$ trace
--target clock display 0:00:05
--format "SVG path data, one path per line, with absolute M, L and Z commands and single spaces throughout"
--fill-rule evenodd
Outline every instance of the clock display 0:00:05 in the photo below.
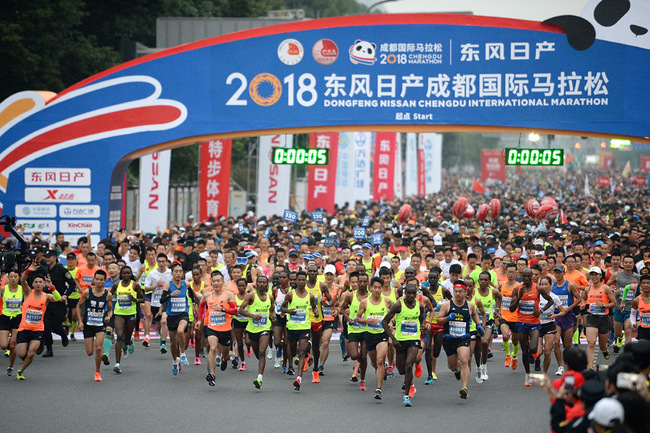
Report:
M 280 165 L 299 165 L 303 164 L 312 165 L 327 165 L 329 162 L 329 149 L 323 148 L 311 148 L 307 149 L 297 148 L 290 148 L 274 147 L 272 150 L 272 163 Z
M 506 165 L 518 165 L 541 166 L 562 166 L 564 163 L 564 153 L 563 149 L 552 149 L 518 148 L 507 148 L 505 161 Z

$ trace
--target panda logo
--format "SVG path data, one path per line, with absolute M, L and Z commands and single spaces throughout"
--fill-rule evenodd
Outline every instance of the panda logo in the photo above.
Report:
M 373 43 L 357 39 L 354 44 L 350 47 L 349 52 L 350 61 L 354 64 L 373 65 L 377 60 L 375 56 L 376 50 L 376 45 Z
M 650 49 L 650 36 L 647 31 L 650 26 L 650 4 L 645 0 L 589 0 L 582 12 L 581 16 L 567 15 L 558 16 L 545 20 L 544 23 L 553 24 L 563 29 L 566 33 L 569 44 L 576 50 L 584 50 L 589 48 L 597 39 L 646 49 Z

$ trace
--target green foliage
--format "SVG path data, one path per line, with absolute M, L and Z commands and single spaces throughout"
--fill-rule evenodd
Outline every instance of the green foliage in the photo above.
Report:
M 480 168 L 481 160 L 481 150 L 496 148 L 499 141 L 497 137 L 488 137 L 475 133 L 444 133 L 443 136 L 442 165 L 443 169 L 448 169 L 454 167 L 462 167 L 466 165 L 471 165 Z

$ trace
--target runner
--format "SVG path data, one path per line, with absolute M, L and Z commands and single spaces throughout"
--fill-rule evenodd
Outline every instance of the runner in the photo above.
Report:
M 444 325 L 437 325 L 437 316 L 444 302 L 452 298 L 451 292 L 439 283 L 441 268 L 435 267 L 430 271 L 427 282 L 423 283 L 423 286 L 428 288 L 433 297 L 436 302 L 434 309 L 429 315 L 429 320 L 430 326 L 427 332 L 427 339 L 425 349 L 425 361 L 428 371 L 428 376 L 424 383 L 426 385 L 432 384 L 433 380 L 437 380 L 436 368 L 437 360 L 440 354 L 442 348 Z
M 145 280 L 145 291 L 151 292 L 145 298 L 145 307 L 143 311 L 145 314 L 145 338 L 142 345 L 149 348 L 150 342 L 149 343 L 151 324 L 155 323 L 159 333 L 160 339 L 160 353 L 164 354 L 167 353 L 166 343 L 168 331 L 166 324 L 162 324 L 160 319 L 163 314 L 158 314 L 161 310 L 161 304 L 160 300 L 162 295 L 164 286 L 171 281 L 172 277 L 170 269 L 168 269 L 168 259 L 166 255 L 162 253 L 156 257 L 157 267 L 150 270 Z M 147 310 L 151 312 L 148 320 L 146 315 Z
M 368 297 L 367 284 L 368 280 L 366 272 L 355 272 L 350 275 L 350 280 L 354 279 L 358 281 L 358 287 L 356 291 L 351 291 L 347 292 L 342 295 L 340 308 L 347 325 L 347 353 L 353 361 L 359 362 L 358 371 L 354 371 L 349 381 L 356 382 L 361 378 L 360 385 L 360 390 L 365 391 L 367 388 L 365 382 L 365 377 L 367 366 L 367 352 L 366 348 L 365 337 L 367 326 L 358 322 L 356 319 L 358 310 L 361 302 Z
M 318 314 L 316 315 L 310 310 L 309 318 L 311 323 L 311 341 L 312 345 L 311 350 L 313 354 L 313 362 L 312 383 L 320 383 L 319 367 L 320 365 L 320 343 L 322 339 L 323 321 L 323 317 L 321 304 L 324 297 L 327 301 L 327 306 L 331 308 L 332 304 L 332 299 L 328 289 L 324 288 L 318 280 L 318 266 L 314 264 L 309 264 L 307 268 L 308 279 L 306 285 L 306 289 L 310 294 L 314 295 L 317 300 L 317 306 Z M 371 262 L 369 268 L 371 271 Z
M 190 335 L 189 340 L 190 346 L 194 346 L 195 352 L 195 358 L 194 365 L 201 365 L 201 358 L 200 356 L 204 346 L 202 326 L 196 326 L 192 322 L 187 328 Z M 203 271 L 199 266 L 195 266 L 191 272 L 192 277 L 189 284 L 199 300 L 201 300 L 206 289 L 211 287 L 211 283 L 206 286 L 206 284 L 203 278 Z M 194 311 L 198 311 L 198 305 L 196 310 L 193 310 L 195 306 L 191 305 L 189 319 L 193 322 Z M 201 259 L 205 263 L 205 259 Z
M 554 306 L 559 312 L 556 314 L 548 308 L 540 315 L 540 336 L 538 346 L 538 352 L 543 352 L 544 356 L 543 365 L 544 374 L 546 374 L 550 366 L 557 331 L 555 321 L 556 318 L 561 317 L 569 311 L 562 306 L 562 302 L 558 296 L 551 291 L 553 280 L 550 276 L 546 275 L 539 278 L 537 287 L 539 292 L 543 291 L 550 295 L 553 300 Z M 540 295 L 539 302 L 539 308 L 544 309 L 547 302 L 545 298 Z M 543 371 L 538 357 L 535 361 L 535 371 Z
M 44 322 L 44 317 L 47 305 L 51 302 L 58 302 L 61 298 L 60 294 L 52 284 L 48 276 L 37 274 L 32 278 L 32 287 L 28 284 L 27 279 L 28 275 L 33 272 L 39 270 L 39 266 L 33 262 L 28 269 L 24 272 L 21 278 L 21 285 L 23 296 L 21 322 L 17 329 L 16 348 L 16 353 L 23 361 L 21 366 L 16 375 L 17 380 L 25 380 L 24 372 L 30 365 L 37 351 L 43 340 L 45 327 Z M 45 293 L 44 290 L 46 287 L 51 290 L 51 294 Z
M 145 298 L 139 284 L 133 280 L 133 276 L 131 270 L 128 266 L 124 266 L 120 272 L 120 281 L 114 284 L 111 290 L 112 297 L 116 299 L 114 313 L 115 317 L 114 321 L 116 338 L 115 349 L 116 361 L 113 371 L 117 374 L 121 374 L 121 363 L 122 351 L 132 354 L 134 350 L 134 343 L 132 339 L 132 335 L 134 328 L 137 311 L 136 304 Z
M 318 372 L 320 376 L 324 376 L 324 369 L 329 353 L 329 346 L 332 334 L 338 327 L 338 304 L 341 290 L 339 285 L 335 283 L 336 271 L 335 265 L 325 265 L 324 271 L 325 281 L 320 283 L 323 296 L 321 300 L 323 320 L 323 326 L 322 335 L 320 343 L 320 364 L 318 367 Z M 327 300 L 324 293 L 329 292 L 330 301 Z
M 6 372 L 8 376 L 12 376 L 16 355 L 16 344 L 18 331 L 22 318 L 21 310 L 24 298 L 23 290 L 20 284 L 20 274 L 15 270 L 9 270 L 7 273 L 7 283 L 4 287 L 0 287 L 0 297 L 2 300 L 2 308 L 0 316 L 0 350 L 4 351 L 9 349 L 9 365 Z
M 499 326 L 502 336 L 503 346 L 506 356 L 504 366 L 516 370 L 518 363 L 517 358 L 519 347 L 518 342 L 518 338 L 515 327 L 516 325 L 516 314 L 510 311 L 511 300 L 513 291 L 520 286 L 516 281 L 517 269 L 516 264 L 511 262 L 506 265 L 506 274 L 507 280 L 499 285 L 499 291 L 501 295 L 501 302 L 497 302 L 497 311 L 494 316 L 499 319 Z M 512 339 L 512 353 L 510 349 L 510 339 Z
M 556 359 L 559 367 L 554 375 L 561 376 L 564 374 L 561 351 L 560 340 L 565 350 L 573 346 L 573 334 L 577 324 L 577 320 L 574 311 L 575 308 L 580 305 L 581 299 L 578 286 L 571 282 L 565 279 L 566 267 L 562 264 L 557 264 L 553 270 L 556 281 L 552 284 L 552 293 L 556 294 L 562 302 L 562 306 L 567 310 L 564 316 L 558 316 L 555 320 L 557 327 L 557 331 L 554 350 Z M 559 313 L 559 310 L 555 309 L 555 314 Z
M 477 343 L 478 348 L 477 351 L 480 355 L 479 360 L 479 367 L 477 373 L 477 377 L 482 381 L 488 380 L 487 363 L 489 348 L 492 341 L 495 326 L 494 313 L 494 308 L 500 299 L 501 295 L 498 289 L 490 286 L 495 283 L 492 279 L 492 274 L 486 270 L 479 273 L 478 278 L 478 288 L 475 293 L 474 297 L 480 301 L 486 314 L 485 333 Z M 481 322 L 484 318 L 480 317 Z
M 239 371 L 246 371 L 247 367 L 245 352 L 244 333 L 250 319 L 245 316 L 237 314 L 238 315 L 233 316 L 233 321 L 231 321 L 233 338 L 230 340 L 234 341 L 235 349 L 235 353 L 232 360 L 232 368 L 235 369 L 239 364 Z M 227 284 L 232 283 L 236 283 L 237 292 L 234 298 L 238 309 L 247 294 L 252 292 L 245 278 L 240 278 L 235 281 L 230 280 Z M 217 361 L 220 367 L 222 361 L 222 352 L 219 350 L 217 357 Z
M 79 329 L 84 333 L 84 342 L 87 355 L 91 356 L 95 353 L 95 366 L 96 370 L 94 376 L 95 382 L 101 382 L 100 368 L 102 361 L 103 353 L 103 343 L 105 336 L 105 326 L 109 321 L 113 314 L 112 301 L 112 296 L 109 290 L 104 287 L 107 275 L 103 270 L 97 270 L 93 279 L 91 289 L 82 292 L 79 301 L 75 307 L 77 316 L 82 319 L 79 323 Z M 82 304 L 84 308 L 83 313 L 81 309 Z
M 293 383 L 294 389 L 299 391 L 301 387 L 302 375 L 306 360 L 310 335 L 311 322 L 308 319 L 307 310 L 311 310 L 316 318 L 319 318 L 318 301 L 315 296 L 307 292 L 305 288 L 307 281 L 307 274 L 302 271 L 296 272 L 296 289 L 287 294 L 281 308 L 281 313 L 288 314 L 287 324 L 289 347 L 289 359 L 291 359 L 297 354 L 299 358 L 297 376 Z
M 404 297 L 399 299 L 397 303 L 392 306 L 382 321 L 383 330 L 387 333 L 396 349 L 396 365 L 400 374 L 404 376 L 404 392 L 403 403 L 405 407 L 412 407 L 412 402 L 410 401 L 411 387 L 413 380 L 413 367 L 421 347 L 421 341 L 420 339 L 421 331 L 424 327 L 424 306 L 417 301 L 417 285 L 407 283 L 405 286 Z M 394 334 L 389 324 L 395 317 L 395 332 Z
M 589 277 L 592 285 L 583 291 L 582 298 L 587 305 L 588 311 L 586 322 L 586 333 L 588 345 L 587 352 L 587 359 L 589 368 L 595 368 L 595 352 L 596 339 L 598 339 L 600 349 L 606 361 L 610 357 L 607 347 L 607 341 L 610 331 L 609 313 L 610 309 L 616 306 L 616 301 L 612 289 L 608 286 L 602 283 L 603 277 L 601 268 L 594 266 L 589 269 Z
M 382 296 L 382 288 L 384 284 L 384 279 L 377 277 L 373 277 L 371 281 L 371 295 L 361 301 L 356 317 L 356 321 L 367 326 L 365 338 L 366 349 L 370 358 L 372 366 L 375 367 L 377 384 L 374 398 L 379 400 L 382 399 L 382 386 L 385 374 L 385 360 L 389 344 L 388 342 L 389 336 L 383 328 L 382 323 L 383 319 L 392 306 L 392 301 Z
M 238 314 L 250 318 L 246 328 L 249 344 L 253 349 L 254 354 L 258 360 L 258 376 L 253 382 L 254 386 L 259 390 L 262 385 L 263 375 L 266 363 L 266 352 L 269 342 L 272 322 L 275 318 L 274 301 L 272 295 L 268 294 L 268 278 L 263 275 L 258 275 L 257 278 L 255 291 L 246 295 L 242 303 L 239 307 Z
M 282 373 L 287 373 L 287 362 L 291 363 L 287 356 L 288 352 L 287 344 L 288 344 L 286 321 L 287 323 L 286 315 L 280 311 L 287 293 L 291 290 L 289 284 L 289 272 L 283 269 L 279 273 L 279 284 L 274 287 L 273 295 L 275 302 L 275 320 L 273 324 L 273 340 L 276 350 L 274 368 L 278 368 L 282 367 Z
M 646 274 L 640 277 L 640 286 L 641 294 L 634 299 L 631 306 L 632 310 L 631 319 L 631 323 L 634 330 L 638 331 L 638 340 L 650 340 L 650 275 Z M 638 311 L 639 319 L 638 321 L 636 315 Z
M 144 339 L 142 343 L 144 347 L 150 347 L 150 332 L 153 316 L 151 309 L 151 305 L 152 289 L 147 288 L 146 280 L 151 272 L 158 267 L 154 248 L 148 247 L 145 253 L 145 262 L 139 269 L 136 279 L 144 289 L 144 294 L 145 300 L 142 306 L 142 311 L 144 318 Z
M 640 275 L 634 272 L 635 268 L 635 262 L 633 256 L 627 255 L 622 258 L 622 269 L 612 274 L 606 284 L 614 289 L 617 305 L 613 310 L 614 316 L 614 330 L 617 340 L 616 344 L 613 350 L 617 354 L 623 344 L 628 344 L 631 340 L 632 336 L 630 319 L 631 309 L 631 303 L 635 295 L 634 291 L 628 291 L 626 300 L 622 298 L 623 292 L 626 286 L 630 284 L 635 284 L 639 281 Z M 623 331 L 626 333 L 623 337 Z

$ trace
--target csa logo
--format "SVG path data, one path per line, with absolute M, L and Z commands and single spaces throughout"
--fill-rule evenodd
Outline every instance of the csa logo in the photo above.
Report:
M 373 43 L 361 40 L 356 40 L 354 44 L 350 47 L 349 51 L 349 55 L 350 61 L 354 64 L 373 65 L 377 59 L 376 59 L 375 55 L 376 51 L 376 45 Z
M 304 55 L 304 50 L 302 44 L 298 40 L 292 39 L 287 39 L 280 43 L 278 50 L 278 56 L 281 61 L 285 64 L 291 66 L 296 64 L 300 62 Z
M 317 41 L 312 50 L 312 54 L 316 62 L 322 65 L 329 65 L 335 62 L 338 57 L 339 51 L 336 43 L 331 40 L 327 39 L 322 39 Z

